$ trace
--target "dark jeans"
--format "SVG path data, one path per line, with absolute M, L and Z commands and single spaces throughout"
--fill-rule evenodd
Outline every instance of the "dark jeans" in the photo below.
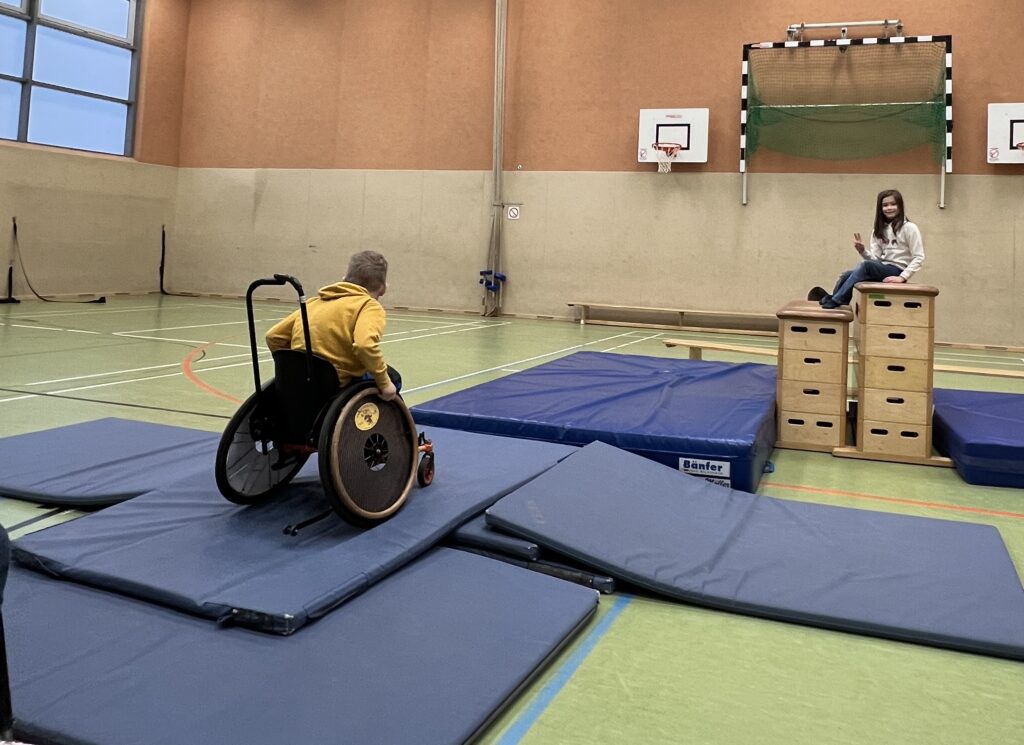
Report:
M 388 364 L 387 369 L 388 377 L 395 386 L 397 391 L 401 393 L 402 385 L 402 379 L 400 373 L 389 365 Z M 374 379 L 372 375 L 368 372 L 363 375 L 362 380 L 369 381 Z
M 866 260 L 853 269 L 842 273 L 839 278 L 831 295 L 831 299 L 838 305 L 848 305 L 852 297 L 854 286 L 860 282 L 879 282 L 890 276 L 896 276 L 902 273 L 902 267 L 873 260 Z

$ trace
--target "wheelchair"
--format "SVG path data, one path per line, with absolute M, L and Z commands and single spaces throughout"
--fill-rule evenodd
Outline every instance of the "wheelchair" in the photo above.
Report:
M 224 498 L 238 505 L 261 504 L 282 490 L 302 468 L 312 454 L 318 453 L 320 479 L 330 510 L 283 530 L 289 535 L 334 513 L 355 527 L 372 527 L 397 513 L 407 501 L 414 481 L 424 488 L 434 481 L 434 454 L 432 444 L 423 433 L 418 434 L 410 412 L 400 397 L 384 402 L 373 381 L 363 381 L 341 388 L 334 365 L 312 352 L 304 292 L 297 278 L 276 273 L 272 279 L 256 279 L 247 289 L 246 302 L 255 387 L 252 395 L 240 406 L 224 430 L 218 448 L 215 465 L 216 484 Z M 273 351 L 274 378 L 261 384 L 252 297 L 258 286 L 290 284 L 298 293 L 306 349 Z

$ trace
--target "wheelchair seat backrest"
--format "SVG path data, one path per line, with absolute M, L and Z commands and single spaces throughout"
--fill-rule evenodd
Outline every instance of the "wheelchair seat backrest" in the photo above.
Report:
M 310 378 L 309 357 L 305 351 L 285 349 L 272 352 L 275 369 L 274 385 L 279 422 L 278 437 L 284 442 L 292 444 L 311 444 L 315 446 L 318 438 L 321 415 L 326 406 L 341 390 L 337 372 L 333 365 L 323 357 L 312 355 L 312 377 Z

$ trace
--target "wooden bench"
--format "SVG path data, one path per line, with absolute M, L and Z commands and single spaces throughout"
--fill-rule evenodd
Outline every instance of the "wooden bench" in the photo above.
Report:
M 667 339 L 662 342 L 668 347 L 675 347 L 680 346 L 689 348 L 689 360 L 701 360 L 703 349 L 732 352 L 761 356 L 778 357 L 778 348 L 756 347 L 700 340 L 684 339 Z M 984 368 L 939 364 L 935 363 L 933 367 L 935 372 L 944 372 L 1016 379 L 1024 379 L 1024 371 L 992 368 Z
M 689 360 L 701 360 L 703 349 L 733 352 L 763 356 L 778 357 L 778 347 L 755 347 L 697 340 L 679 339 L 668 339 L 663 341 L 666 347 L 682 346 L 689 348 Z
M 566 304 L 570 307 L 579 308 L 579 321 L 581 325 L 591 324 L 691 331 L 699 331 L 768 336 L 777 336 L 777 319 L 774 314 L 686 309 L 624 305 L 592 302 L 573 301 Z M 604 311 L 610 315 L 636 315 L 659 316 L 670 315 L 675 317 L 676 323 L 659 323 L 622 320 L 615 318 L 594 318 L 592 311 Z M 726 328 L 700 325 L 686 325 L 687 319 L 698 321 L 709 319 L 718 319 L 727 324 L 735 327 Z

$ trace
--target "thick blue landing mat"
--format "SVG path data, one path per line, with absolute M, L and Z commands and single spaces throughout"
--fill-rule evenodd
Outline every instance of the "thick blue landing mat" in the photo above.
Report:
M 525 537 L 616 577 L 668 596 L 701 605 L 775 619 L 1024 660 L 1024 589 L 997 529 L 988 526 L 773 499 L 719 487 L 596 442 L 489 508 L 488 523 Z
M 65 745 L 271 745 L 328 743 L 438 745 L 467 742 L 591 615 L 598 604 L 595 591 L 463 552 L 439 548 L 293 636 L 277 637 L 237 628 L 226 628 L 143 602 L 49 578 L 18 568 L 13 569 L 4 613 L 19 737 Z
M 0 496 L 29 500 L 41 504 L 86 509 L 103 507 L 123 501 L 185 477 L 199 469 L 211 469 L 220 434 L 179 427 L 114 418 L 113 417 L 0 439 Z
M 415 406 L 412 413 L 418 423 L 495 434 L 581 445 L 598 440 L 737 489 L 754 492 L 776 441 L 775 409 L 776 367 L 765 365 L 696 361 L 592 352 L 581 352 Z
M 1024 395 L 996 392 L 934 389 L 933 441 L 938 452 L 951 458 L 955 467 L 965 481 L 972 484 L 1024 488 Z
M 566 446 L 430 428 L 436 456 L 436 477 L 430 488 L 415 488 L 400 513 L 368 531 L 351 527 L 333 515 L 291 537 L 283 534 L 283 528 L 327 509 L 319 483 L 292 485 L 277 498 L 259 506 L 239 507 L 224 500 L 217 491 L 211 471 L 202 472 L 170 486 L 87 516 L 25 536 L 13 544 L 15 560 L 32 568 L 207 617 L 286 635 L 370 586 L 440 541 L 447 533 L 506 494 L 555 464 L 575 449 Z

